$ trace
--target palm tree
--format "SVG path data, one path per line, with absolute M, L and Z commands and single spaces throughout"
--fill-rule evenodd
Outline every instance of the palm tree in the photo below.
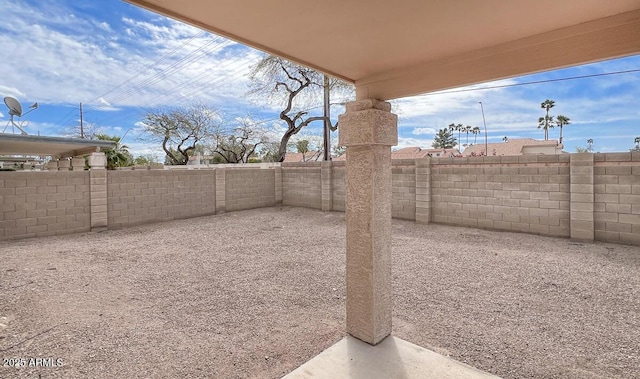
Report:
M 548 99 L 541 103 L 541 108 L 546 110 L 546 114 L 545 117 L 540 117 L 538 120 L 538 128 L 544 128 L 544 141 L 548 140 L 548 131 L 549 127 L 553 128 L 553 116 L 549 116 L 549 110 L 554 107 L 555 101 Z
M 464 131 L 466 132 L 466 140 L 467 147 L 469 144 L 469 134 L 473 129 L 473 127 L 468 125 L 464 127 Z
M 477 135 L 480 134 L 481 130 L 480 128 L 476 126 L 475 128 L 474 126 L 471 132 L 474 134 L 474 144 L 478 143 L 477 142 Z
M 558 115 L 557 117 L 556 115 L 556 124 L 560 129 L 559 143 L 561 144 L 563 139 L 562 133 L 563 131 L 563 126 L 569 125 L 571 120 L 567 117 L 562 115 Z
M 125 167 L 130 165 L 132 159 L 132 155 L 128 150 L 128 146 L 120 144 L 121 137 L 115 136 L 111 136 L 104 134 L 97 134 L 96 137 L 99 140 L 112 141 L 116 143 L 116 147 L 113 149 L 105 149 L 104 151 L 107 161 L 107 166 L 109 169 L 113 169 L 116 167 Z
M 451 123 L 453 124 L 449 124 L 449 130 L 454 131 L 458 131 L 459 135 L 457 140 L 460 141 L 460 136 L 461 132 L 464 128 L 462 124 L 457 124 Z

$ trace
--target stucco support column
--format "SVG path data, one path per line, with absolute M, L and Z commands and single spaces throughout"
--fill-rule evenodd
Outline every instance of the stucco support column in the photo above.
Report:
M 346 104 L 346 113 L 339 117 L 340 132 L 339 137 L 340 145 L 347 146 L 346 173 L 346 239 L 347 259 L 346 266 L 347 302 L 346 306 L 347 332 L 358 339 L 374 345 L 381 341 L 392 332 L 391 245 L 391 146 L 397 145 L 397 116 L 391 113 L 391 104 L 373 99 L 364 99 Z

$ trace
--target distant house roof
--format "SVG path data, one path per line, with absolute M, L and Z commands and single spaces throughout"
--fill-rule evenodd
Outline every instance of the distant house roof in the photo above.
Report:
M 459 155 L 460 153 L 458 149 L 424 149 L 417 146 L 407 147 L 395 150 L 391 152 L 391 159 L 418 159 L 423 158 L 428 156 L 437 157 L 448 157 L 452 155 Z M 335 161 L 342 161 L 346 160 L 346 154 L 345 154 L 333 159 Z
M 319 161 L 323 161 L 323 151 L 320 150 L 316 151 L 309 151 L 305 153 L 286 153 L 285 157 L 284 162 L 300 162 Z
M 506 142 L 494 143 L 488 143 L 486 147 L 485 144 L 478 144 L 467 147 L 462 154 L 464 156 L 480 156 L 485 155 L 485 148 L 489 156 L 507 156 L 531 154 L 562 154 L 563 145 L 559 144 L 557 140 L 537 140 L 529 138 L 511 139 Z
M 450 149 L 439 148 L 435 149 L 425 149 L 418 147 L 407 147 L 392 151 L 392 159 L 416 159 L 423 158 L 428 156 L 435 157 L 448 157 L 452 155 L 456 155 L 460 154 L 459 150 L 454 148 Z

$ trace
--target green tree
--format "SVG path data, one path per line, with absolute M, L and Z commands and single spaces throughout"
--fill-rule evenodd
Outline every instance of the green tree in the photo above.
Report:
M 133 165 L 133 157 L 128 150 L 128 146 L 120 144 L 121 138 L 116 136 L 111 136 L 104 134 L 96 134 L 95 136 L 97 140 L 112 141 L 116 143 L 116 147 L 112 149 L 105 149 L 104 152 L 107 162 L 107 168 L 112 170 L 118 167 L 125 167 Z
M 305 139 L 297 141 L 296 146 L 298 153 L 300 153 L 304 154 L 308 152 L 309 152 L 309 141 Z
M 457 145 L 457 141 L 455 137 L 451 133 L 451 129 L 443 128 L 438 131 L 434 138 L 432 145 L 433 148 L 443 148 L 448 149 L 453 148 Z
M 151 163 L 152 163 L 147 157 L 143 156 L 136 156 L 133 162 L 136 165 L 147 165 Z
M 570 119 L 567 117 L 563 115 L 558 115 L 555 122 L 558 127 L 560 128 L 559 142 L 561 145 L 563 138 L 563 127 L 570 124 Z
M 313 146 L 314 150 L 312 150 L 311 142 L 306 139 L 302 139 L 296 142 L 296 149 L 298 153 L 302 153 L 302 162 L 312 161 L 316 161 L 324 151 L 323 149 L 316 149 L 316 145 Z
M 549 115 L 549 110 L 555 106 L 555 101 L 548 99 L 541 103 L 541 108 L 546 110 L 546 116 L 538 118 L 538 128 L 544 128 L 544 141 L 548 140 L 548 129 L 553 127 L 553 121 L 554 117 Z

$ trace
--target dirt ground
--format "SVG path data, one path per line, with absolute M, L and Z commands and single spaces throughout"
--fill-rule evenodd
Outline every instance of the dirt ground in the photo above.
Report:
M 0 378 L 280 378 L 345 336 L 345 261 L 344 214 L 289 207 L 259 209 L 103 232 L 0 243 Z M 394 335 L 505 378 L 640 378 L 640 247 L 606 244 L 580 244 L 563 239 L 435 225 L 393 220 Z

